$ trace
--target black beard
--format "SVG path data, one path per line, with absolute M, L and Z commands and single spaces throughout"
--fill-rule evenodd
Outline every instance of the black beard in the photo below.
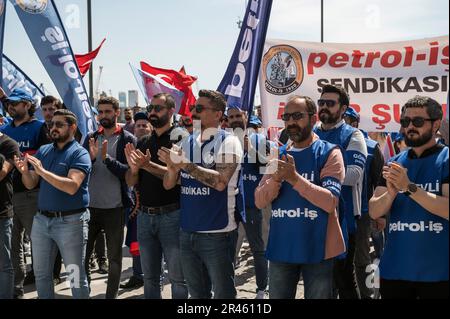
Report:
M 127 121 L 131 121 L 132 119 L 132 117 L 130 116 L 126 116 L 125 119 Z
M 19 121 L 23 120 L 25 118 L 25 114 L 20 114 L 16 113 L 13 117 L 14 120 Z
M 295 143 L 300 143 L 308 139 L 311 133 L 312 126 L 309 124 L 303 129 L 297 125 L 291 125 L 287 127 L 287 132 L 291 141 Z
M 431 130 L 422 135 L 415 139 L 410 139 L 408 133 L 412 131 L 411 129 L 404 137 L 405 139 L 405 144 L 409 147 L 420 147 L 428 143 L 433 137 L 432 131 Z M 415 131 L 413 131 L 417 133 L 419 132 Z
M 322 110 L 319 114 L 320 121 L 325 124 L 334 124 L 338 122 L 339 120 L 340 119 L 338 114 L 335 116 L 334 116 L 327 110 Z M 326 117 L 324 116 L 325 114 L 329 116 Z
M 102 119 L 100 122 L 101 126 L 106 129 L 110 129 L 116 126 L 116 122 L 112 120 L 106 119 Z
M 51 135 L 52 141 L 55 143 L 62 143 L 66 142 L 69 138 L 70 136 L 69 134 L 65 135 L 60 135 L 59 133 L 58 137 L 54 137 L 52 133 Z
M 150 120 L 151 125 L 155 128 L 160 128 L 165 126 L 169 121 L 169 116 L 167 115 L 165 115 L 160 118 L 154 117 L 150 117 L 149 122 Z
M 242 128 L 240 129 L 245 130 L 245 126 L 243 122 L 233 122 L 230 126 L 233 130 L 238 128 Z

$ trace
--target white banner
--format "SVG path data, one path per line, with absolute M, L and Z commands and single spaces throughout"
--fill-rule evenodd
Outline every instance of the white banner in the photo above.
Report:
M 442 103 L 445 113 L 447 108 L 449 57 L 449 36 L 444 36 L 413 41 L 367 44 L 344 44 L 301 42 L 270 39 L 266 41 L 260 75 L 262 114 L 265 127 L 284 127 L 281 117 L 288 97 L 294 94 L 308 96 L 317 101 L 320 97 L 321 87 L 327 84 L 342 85 L 349 92 L 351 104 L 361 115 L 360 128 L 370 132 L 380 131 L 399 132 L 401 108 L 407 100 L 416 95 L 426 95 Z

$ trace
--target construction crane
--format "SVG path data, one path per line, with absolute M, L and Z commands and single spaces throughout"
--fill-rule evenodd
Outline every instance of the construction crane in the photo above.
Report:
M 98 74 L 96 79 L 94 88 L 95 96 L 95 104 L 97 100 L 98 102 L 100 91 L 99 93 L 99 88 L 102 74 L 103 70 L 103 66 L 99 66 L 99 69 Z

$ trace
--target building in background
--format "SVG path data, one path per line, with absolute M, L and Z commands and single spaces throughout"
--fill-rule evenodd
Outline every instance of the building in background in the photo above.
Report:
M 118 97 L 119 101 L 119 105 L 121 109 L 126 108 L 128 106 L 127 103 L 127 96 L 126 92 L 119 92 Z
M 128 107 L 132 108 L 139 105 L 139 92 L 136 90 L 129 90 L 128 93 Z

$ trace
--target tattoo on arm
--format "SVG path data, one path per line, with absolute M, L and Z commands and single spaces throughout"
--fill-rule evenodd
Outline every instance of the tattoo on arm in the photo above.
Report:
M 207 169 L 192 163 L 187 164 L 184 170 L 194 178 L 205 185 L 220 191 L 224 190 L 228 184 L 236 169 L 238 165 L 236 156 L 233 155 L 233 161 L 226 163 L 216 163 L 216 170 Z

